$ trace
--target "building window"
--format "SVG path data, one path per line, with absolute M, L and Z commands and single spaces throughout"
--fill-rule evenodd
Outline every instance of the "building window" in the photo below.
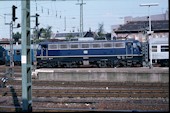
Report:
M 152 46 L 152 52 L 157 52 L 157 46 Z
M 161 52 L 169 52 L 169 47 L 167 46 L 161 46 Z

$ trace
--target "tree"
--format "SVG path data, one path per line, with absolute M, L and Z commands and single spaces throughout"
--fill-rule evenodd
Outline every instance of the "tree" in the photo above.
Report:
M 21 39 L 21 33 L 17 32 L 18 33 L 13 33 L 13 38 L 15 41 L 16 42 L 20 41 L 18 40 Z
M 41 38 L 44 38 L 44 39 L 50 39 L 51 36 L 52 34 L 52 27 L 51 26 L 49 26 L 47 28 L 40 28 L 40 29 L 38 29 L 37 31 L 35 30 L 33 31 L 34 36 L 37 36 L 38 35 L 38 38 L 42 37 Z M 36 33 L 36 32 L 38 32 Z M 37 34 L 37 33 L 39 33 Z
M 66 39 L 69 40 L 74 37 L 71 33 L 66 35 Z
M 98 31 L 98 36 L 100 37 L 104 37 L 104 25 L 105 24 L 101 23 L 97 26 L 99 26 Z
M 46 39 L 50 39 L 50 38 L 52 34 L 52 29 L 51 31 L 52 27 L 50 26 L 48 26 L 48 27 L 44 29 L 43 27 L 41 30 L 41 37 Z

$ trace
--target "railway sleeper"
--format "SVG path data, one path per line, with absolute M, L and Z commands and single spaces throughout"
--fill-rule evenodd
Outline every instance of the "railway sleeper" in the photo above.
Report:
M 84 95 L 84 97 L 96 97 L 96 95 L 94 94 L 87 94 L 89 95 Z
M 165 93 L 169 91 L 161 90 L 151 90 L 152 93 Z
M 152 93 L 152 91 L 150 90 L 140 90 L 141 93 Z
M 99 93 L 100 91 L 101 90 L 97 90 L 93 89 L 94 90 L 88 90 L 85 92 L 92 93 Z
M 98 93 L 100 94 L 96 94 L 95 97 L 107 97 L 109 96 L 105 93 Z
M 169 98 L 169 94 L 167 93 L 161 94 L 163 93 L 159 94 L 161 93 L 157 93 L 153 94 L 154 96 L 155 97 L 160 97 L 165 98 Z
M 75 93 L 70 95 L 73 97 L 78 97 L 82 98 L 87 97 L 83 94 L 78 93 L 78 94 Z
M 129 97 L 131 95 L 128 93 L 121 93 L 117 96 L 120 97 Z
M 101 90 L 98 92 L 103 93 L 110 93 L 110 90 L 106 90 L 108 89 L 104 90 Z
M 155 96 L 153 94 L 145 93 L 140 93 L 140 97 L 143 98 L 154 98 Z
M 120 90 L 111 90 L 108 92 L 113 93 L 120 93 Z
M 140 97 L 139 94 L 135 93 L 137 94 L 130 94 L 130 96 L 128 97 L 135 98 L 139 98 Z
M 81 90 L 77 90 L 77 93 L 89 93 L 87 91 Z
M 119 94 L 117 93 L 111 93 L 107 94 L 107 97 L 118 97 Z
M 71 93 L 75 93 L 79 91 L 75 89 L 74 90 L 72 89 L 68 89 L 70 90 L 66 90 L 62 92 Z

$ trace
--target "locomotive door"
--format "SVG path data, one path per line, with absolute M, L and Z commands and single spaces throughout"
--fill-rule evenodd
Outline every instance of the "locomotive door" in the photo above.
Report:
M 48 50 L 47 45 L 42 45 L 41 50 L 41 56 L 49 56 L 48 55 Z M 46 57 L 44 57 L 44 58 L 45 58 Z
M 126 45 L 126 57 L 130 57 L 129 58 L 133 57 L 133 42 L 127 42 Z

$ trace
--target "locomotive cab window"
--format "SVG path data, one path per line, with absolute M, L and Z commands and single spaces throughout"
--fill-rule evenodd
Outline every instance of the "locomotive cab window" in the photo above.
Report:
M 40 50 L 41 50 L 41 45 L 39 45 L 37 49 Z
M 139 47 L 143 47 L 142 46 L 140 42 L 136 42 L 138 43 L 134 43 Z
M 133 48 L 137 48 L 137 47 L 136 43 L 133 43 Z
M 47 47 L 47 45 L 42 45 L 41 48 L 45 50 Z

